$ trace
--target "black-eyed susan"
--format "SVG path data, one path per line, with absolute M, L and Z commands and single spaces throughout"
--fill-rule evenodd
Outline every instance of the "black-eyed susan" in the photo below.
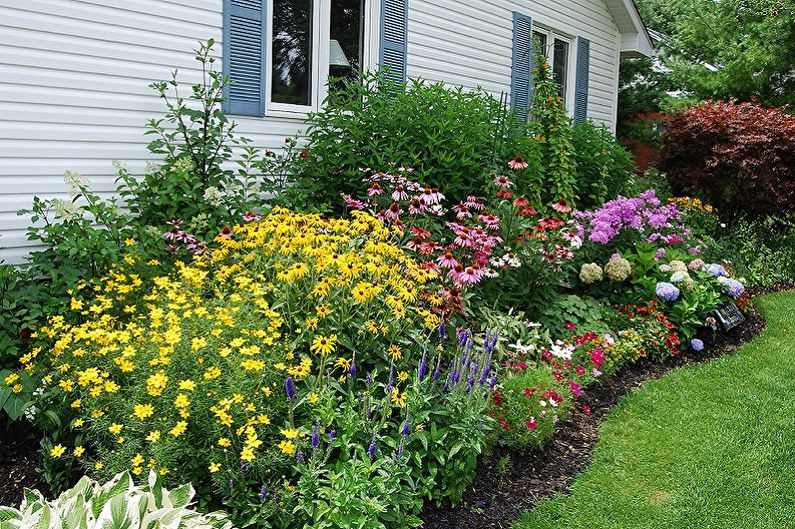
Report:
M 325 356 L 335 351 L 337 339 L 337 335 L 335 334 L 328 336 L 318 336 L 314 338 L 310 347 L 311 351 L 322 356 Z

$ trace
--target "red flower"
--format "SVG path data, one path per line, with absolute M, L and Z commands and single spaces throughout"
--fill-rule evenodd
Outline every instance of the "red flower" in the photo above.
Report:
M 522 170 L 527 169 L 528 165 L 526 161 L 524 161 L 523 156 L 517 155 L 514 159 L 508 162 L 508 167 L 513 170 Z
M 523 208 L 527 206 L 529 206 L 529 201 L 523 196 L 518 196 L 513 202 L 514 207 L 519 207 Z
M 529 397 L 533 396 L 537 390 L 537 388 L 526 388 L 523 390 L 524 396 Z
M 499 406 L 503 401 L 504 400 L 504 396 L 498 391 L 494 391 L 493 396 L 493 400 L 495 405 Z
M 526 207 L 519 210 L 518 215 L 523 216 L 530 216 L 535 215 L 538 213 L 537 212 L 534 208 L 530 207 Z
M 585 415 L 589 415 L 591 414 L 591 410 L 589 406 L 588 405 L 584 405 L 582 409 L 582 410 Z
M 531 416 L 531 418 L 526 420 L 525 423 L 528 429 L 532 430 L 536 429 L 538 424 L 535 418 Z
M 307 150 L 303 150 L 299 153 L 299 157 L 302 159 L 307 159 L 309 154 Z
M 565 328 L 571 331 L 573 331 L 576 327 L 576 325 L 572 322 L 566 322 L 564 325 Z
M 499 422 L 500 426 L 505 430 L 508 430 L 510 426 L 504 419 L 500 418 L 498 422 Z
M 500 189 L 495 195 L 499 198 L 509 199 L 512 197 L 511 193 L 503 189 Z
M 22 339 L 29 339 L 32 335 L 32 331 L 30 328 L 26 327 L 20 331 L 19 336 Z
M 557 203 L 552 206 L 553 209 L 559 212 L 564 213 L 569 213 L 572 209 L 565 198 L 561 198 Z

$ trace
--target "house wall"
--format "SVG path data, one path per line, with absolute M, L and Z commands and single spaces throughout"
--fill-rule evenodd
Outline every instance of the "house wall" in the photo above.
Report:
M 33 196 L 67 198 L 63 177 L 64 170 L 74 170 L 88 178 L 94 190 L 108 196 L 115 187 L 111 159 L 125 162 L 133 173 L 140 173 L 151 156 L 146 149 L 145 121 L 162 114 L 163 104 L 147 84 L 167 78 L 176 67 L 183 82 L 195 82 L 201 77 L 191 51 L 199 40 L 214 38 L 221 46 L 222 0 L 0 0 L 0 259 L 19 264 L 31 247 L 25 236 L 29 218 L 15 215 L 18 209 L 29 207 Z M 618 32 L 602 0 L 557 0 L 554 7 L 540 0 L 409 0 L 408 74 L 472 88 L 480 85 L 494 94 L 510 91 L 513 9 L 529 15 L 537 22 L 576 36 L 583 35 L 591 40 L 591 91 L 588 116 L 611 127 L 614 123 L 618 52 Z M 237 118 L 238 134 L 251 138 L 256 147 L 274 149 L 303 126 L 301 119 L 269 116 L 265 118 Z

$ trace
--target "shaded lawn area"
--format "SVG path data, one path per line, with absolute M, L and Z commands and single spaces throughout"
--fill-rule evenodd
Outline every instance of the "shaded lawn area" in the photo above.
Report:
M 570 496 L 544 501 L 515 522 L 513 529 L 610 529 L 647 528 L 661 529 L 770 528 L 795 527 L 795 291 L 758 298 L 757 305 L 768 324 L 763 334 L 734 354 L 697 366 L 678 369 L 660 379 L 645 384 L 638 392 L 622 400 L 603 425 L 592 463 L 575 481 Z

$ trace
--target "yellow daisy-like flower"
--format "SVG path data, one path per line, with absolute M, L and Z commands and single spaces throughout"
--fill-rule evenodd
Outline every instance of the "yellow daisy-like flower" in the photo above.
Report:
M 291 428 L 289 429 L 284 429 L 280 430 L 281 433 L 285 438 L 290 439 L 295 439 L 299 436 L 300 432 L 298 429 Z
M 76 446 L 73 451 L 73 455 L 77 457 L 81 457 L 85 452 L 85 448 L 81 446 Z
M 172 436 L 176 438 L 182 435 L 186 431 L 188 423 L 185 421 L 178 421 L 174 427 L 169 433 Z
M 56 458 L 60 457 L 62 455 L 66 452 L 66 448 L 62 445 L 60 444 L 56 444 L 50 451 L 50 456 Z
M 278 448 L 286 455 L 291 455 L 295 452 L 296 446 L 290 441 L 285 439 L 278 444 Z
M 104 464 L 100 461 L 99 461 L 95 463 L 94 467 L 96 470 L 100 470 L 104 468 Z
M 220 438 L 218 441 L 218 445 L 227 448 L 231 446 L 231 440 L 227 438 Z
M 318 394 L 315 392 L 311 392 L 308 398 L 308 402 L 311 404 L 315 404 L 318 402 L 319 398 Z
M 305 321 L 306 326 L 308 331 L 313 331 L 317 329 L 318 323 L 318 318 L 307 318 Z
M 143 420 L 153 415 L 154 409 L 151 404 L 136 404 L 133 409 L 133 413 L 136 418 Z
M 215 473 L 219 471 L 221 467 L 221 465 L 215 462 L 211 462 L 209 465 L 208 469 L 210 473 Z
M 402 351 L 400 347 L 396 345 L 391 345 L 387 352 L 389 357 L 394 361 L 398 361 L 402 359 L 403 355 Z
M 400 382 L 405 382 L 409 377 L 408 373 L 404 371 L 402 371 L 398 373 L 397 377 Z
M 392 403 L 400 406 L 401 407 L 405 407 L 406 403 L 406 393 L 404 392 L 401 393 L 396 387 L 392 389 L 391 399 Z
M 240 456 L 243 461 L 247 461 L 249 462 L 254 460 L 255 458 L 254 452 L 252 448 L 248 447 L 245 447 L 241 452 L 241 456 Z
M 191 380 L 184 380 L 179 383 L 179 389 L 182 390 L 189 391 L 193 391 L 197 388 L 196 383 Z
M 321 305 L 317 307 L 316 312 L 318 316 L 322 319 L 326 318 L 327 317 L 331 314 L 331 309 L 326 305 Z
M 79 428 L 83 426 L 85 422 L 84 419 L 80 418 L 73 420 L 72 427 L 75 428 Z
M 157 442 L 160 438 L 162 433 L 158 430 L 153 430 L 155 431 L 150 432 L 146 438 L 145 438 L 148 442 L 152 443 Z
M 337 335 L 335 334 L 327 337 L 321 336 L 315 337 L 310 347 L 311 351 L 322 356 L 325 356 L 335 351 L 337 339 Z
M 117 423 L 113 423 L 112 425 L 108 427 L 108 431 L 113 434 L 116 435 L 120 434 L 121 431 L 123 427 L 123 425 Z

